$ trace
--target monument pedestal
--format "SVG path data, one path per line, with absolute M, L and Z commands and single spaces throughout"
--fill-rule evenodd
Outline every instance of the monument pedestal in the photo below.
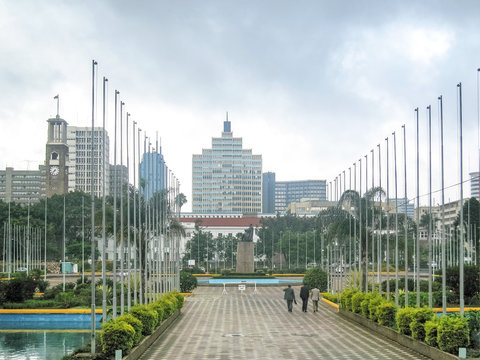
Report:
M 236 273 L 254 273 L 254 242 L 238 242 L 237 247 L 237 252 Z

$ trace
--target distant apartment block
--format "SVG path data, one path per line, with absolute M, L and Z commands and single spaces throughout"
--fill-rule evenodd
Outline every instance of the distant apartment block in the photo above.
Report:
M 299 202 L 303 199 L 312 199 L 326 201 L 326 180 L 305 180 L 301 181 L 275 181 L 275 212 L 285 213 L 290 203 L 295 202 Z
M 103 168 L 105 165 L 105 193 L 110 195 L 109 173 L 110 169 L 109 164 L 109 138 L 107 132 L 100 127 L 94 128 L 93 151 L 93 164 L 92 161 L 92 131 L 91 127 L 83 127 L 67 126 L 68 166 L 68 191 L 81 190 L 90 194 L 92 177 L 94 182 L 94 195 L 100 198 L 103 194 Z
M 220 138 L 212 138 L 212 149 L 202 149 L 202 154 L 193 154 L 192 165 L 192 212 L 197 213 L 260 213 L 262 209 L 262 156 L 252 154 L 252 149 L 243 149 L 242 138 L 233 137 L 230 120 L 224 121 L 224 128 Z
M 7 167 L 6 170 L 0 170 L 0 200 L 7 202 L 13 202 L 21 204 L 25 204 L 39 202 L 41 198 L 45 198 L 46 190 L 46 169 L 44 165 L 40 165 L 38 170 L 15 170 L 11 167 Z

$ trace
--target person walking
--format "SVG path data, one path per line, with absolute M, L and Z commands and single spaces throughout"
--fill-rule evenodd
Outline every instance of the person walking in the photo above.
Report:
M 307 312 L 308 301 L 309 295 L 309 290 L 307 286 L 305 285 L 303 285 L 300 290 L 300 297 L 302 300 L 302 310 L 303 312 Z
M 311 297 L 313 304 L 313 312 L 317 312 L 318 310 L 318 302 L 320 298 L 320 290 L 317 288 L 315 288 L 311 290 Z
M 295 302 L 295 304 L 297 303 L 295 297 L 294 291 L 290 284 L 289 283 L 288 287 L 283 290 L 285 292 L 284 294 L 284 298 L 287 302 L 287 304 L 288 312 L 292 312 L 292 303 Z

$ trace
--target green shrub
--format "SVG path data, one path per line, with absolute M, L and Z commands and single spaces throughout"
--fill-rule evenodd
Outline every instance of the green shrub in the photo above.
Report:
M 355 295 L 357 292 L 358 291 L 352 288 L 346 288 L 340 295 L 340 304 L 342 308 L 349 310 L 351 310 L 351 300 L 354 294 Z
M 394 327 L 395 325 L 395 321 L 397 308 L 396 308 L 395 304 L 392 303 L 388 301 L 384 301 L 377 306 L 376 311 L 376 316 L 377 322 L 381 325 L 387 326 L 390 327 Z
M 378 321 L 377 320 L 376 314 L 377 308 L 383 301 L 385 301 L 380 295 L 376 294 L 375 295 L 375 296 L 371 298 L 369 303 L 368 306 L 368 318 L 374 321 Z
M 361 303 L 364 299 L 366 294 L 362 292 L 357 292 L 352 296 L 351 303 L 351 308 L 352 312 L 357 313 L 361 313 Z
M 480 311 L 475 310 L 471 310 L 467 312 L 466 311 L 465 317 L 468 319 L 469 329 L 470 340 L 472 347 L 476 348 L 480 348 Z
M 102 326 L 101 337 L 101 341 L 103 353 L 108 356 L 114 355 L 116 349 L 121 349 L 126 355 L 133 346 L 135 335 L 135 331 L 133 327 L 125 321 L 120 321 L 112 320 L 107 322 Z
M 433 347 L 438 347 L 438 340 L 437 342 L 438 334 L 438 330 L 439 322 L 438 318 L 435 317 L 434 319 L 426 322 L 424 327 L 425 331 L 425 342 L 429 345 Z
M 158 313 L 147 305 L 138 305 L 130 308 L 130 313 L 134 316 L 141 321 L 143 325 L 142 334 L 146 336 L 151 334 L 155 328 L 159 321 L 159 317 Z
M 157 327 L 165 318 L 166 320 L 165 311 L 165 305 L 157 301 L 154 302 L 149 304 L 148 306 L 158 314 L 158 318 Z
M 303 282 L 307 287 L 311 289 L 318 288 L 321 292 L 325 292 L 327 289 L 327 282 L 328 276 L 326 272 L 317 266 L 316 268 L 312 268 L 308 269 L 304 277 Z
M 58 304 L 53 300 L 41 300 L 31 299 L 21 303 L 5 303 L 3 304 L 3 308 L 8 309 L 26 309 L 47 308 L 53 308 L 57 307 Z
M 370 301 L 375 295 L 375 293 L 368 293 L 364 295 L 363 299 L 360 304 L 361 312 L 361 313 L 363 316 L 368 318 L 369 316 L 369 307 Z
M 184 270 L 183 269 L 180 273 L 180 286 L 181 292 L 187 293 L 190 292 L 197 287 L 198 282 L 196 277 L 189 272 Z
M 177 303 L 176 298 L 174 302 L 173 300 L 169 298 L 164 295 L 158 300 L 156 301 L 164 307 L 164 319 L 168 318 L 169 317 L 174 313 L 177 308 L 176 301 Z
M 67 308 L 73 307 L 79 305 L 79 301 L 78 300 L 72 292 L 61 292 L 55 296 L 55 301 L 60 307 Z
M 396 320 L 397 328 L 400 334 L 402 334 L 410 336 L 411 334 L 410 323 L 412 322 L 413 318 L 413 313 L 415 309 L 416 308 L 412 308 L 408 307 L 409 308 L 402 308 L 398 309 L 396 317 Z
M 438 337 L 437 339 L 439 347 L 443 351 L 445 351 L 454 354 L 458 353 L 458 347 L 467 347 L 469 344 L 469 332 L 468 321 L 466 318 L 462 318 L 454 316 L 445 316 L 441 318 L 439 327 L 438 328 Z
M 169 300 L 174 303 L 175 307 L 175 310 L 178 309 L 179 303 L 179 298 L 175 295 L 173 291 L 167 293 L 162 296 L 163 297 L 168 300 Z
M 175 302 L 176 306 L 176 309 L 180 309 L 183 307 L 184 303 L 184 296 L 177 291 L 175 290 L 173 290 L 166 294 L 167 298 L 170 299 Z
M 422 308 L 414 308 L 412 316 L 412 322 L 410 323 L 410 327 L 412 338 L 417 340 L 424 341 L 425 337 L 425 325 L 426 321 L 429 321 L 433 319 L 435 315 L 433 311 L 430 308 L 424 307 Z
M 329 301 L 334 302 L 332 303 L 337 303 L 338 300 L 337 295 L 332 294 L 328 293 L 322 293 L 322 297 Z
M 416 306 L 417 300 L 416 292 L 409 292 L 408 301 L 409 307 L 411 307 Z M 420 295 L 420 306 L 428 306 L 428 293 L 421 292 Z M 404 308 L 405 304 L 405 295 L 406 294 L 403 293 L 399 294 L 399 306 Z
M 127 323 L 132 326 L 135 332 L 133 345 L 135 346 L 135 345 L 139 344 L 142 338 L 142 332 L 143 326 L 142 322 L 132 315 L 130 314 L 125 314 L 115 319 L 115 321 L 123 321 Z

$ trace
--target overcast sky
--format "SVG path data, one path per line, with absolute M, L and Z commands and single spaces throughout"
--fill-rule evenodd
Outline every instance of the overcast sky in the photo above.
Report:
M 167 163 L 179 179 L 188 200 L 185 210 L 191 209 L 192 156 L 211 146 L 211 138 L 221 134 L 227 110 L 234 135 L 243 138 L 244 146 L 263 156 L 263 171 L 274 171 L 278 180 L 325 179 L 329 182 L 344 170 L 353 169 L 353 163 L 369 154 L 369 177 L 371 173 L 370 150 L 382 146 L 382 184 L 385 188 L 385 138 L 396 130 L 398 173 L 403 176 L 402 123 L 407 125 L 408 197 L 415 198 L 415 106 L 420 108 L 421 195 L 428 192 L 428 151 L 426 106 L 432 104 L 434 190 L 439 189 L 438 96 L 444 95 L 446 186 L 459 182 L 459 164 L 457 100 L 457 83 L 463 83 L 464 125 L 464 176 L 478 168 L 477 69 L 480 65 L 480 2 L 476 1 L 226 1 L 12 1 L 0 0 L 0 155 L 0 168 L 34 169 L 44 161 L 48 118 L 56 114 L 54 95 L 60 94 L 60 115 L 72 126 L 91 126 L 91 60 L 98 61 L 98 91 L 103 75 L 109 79 L 108 129 L 113 142 L 113 92 L 118 89 L 132 119 L 153 138 L 158 130 Z M 449 190 L 446 201 L 459 198 L 459 186 Z M 378 155 L 375 151 L 375 173 L 378 178 Z M 471 187 L 467 181 L 464 195 L 469 196 Z M 399 195 L 403 195 L 403 181 L 399 179 Z M 393 162 L 393 147 L 390 147 L 390 166 Z M 440 202 L 440 194 L 435 193 L 435 203 Z M 428 203 L 425 195 L 420 203 Z

